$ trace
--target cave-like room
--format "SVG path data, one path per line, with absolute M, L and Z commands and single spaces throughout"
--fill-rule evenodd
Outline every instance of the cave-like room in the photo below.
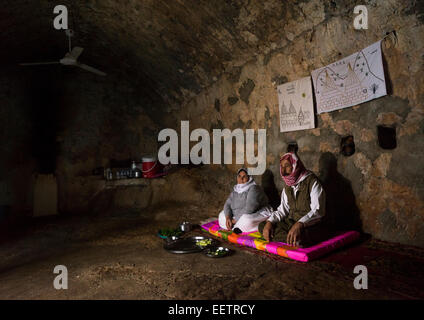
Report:
M 171 301 L 276 300 L 424 300 L 424 1 L 412 0 L 119 0 L 35 0 L 2 0 L 0 8 L 0 300 L 163 300 Z M 227 311 L 260 316 L 247 306 Z M 164 314 L 188 314 L 176 307 L 163 308 Z

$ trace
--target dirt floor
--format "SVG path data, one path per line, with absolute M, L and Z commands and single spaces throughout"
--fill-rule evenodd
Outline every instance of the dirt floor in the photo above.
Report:
M 219 259 L 211 259 L 199 253 L 189 254 L 172 254 L 163 249 L 164 241 L 156 235 L 158 228 L 177 225 L 185 220 L 195 223 L 217 214 L 216 209 L 205 209 L 192 205 L 172 203 L 143 211 L 137 210 L 116 211 L 107 214 L 52 218 L 35 220 L 32 225 L 4 237 L 0 244 L 0 299 L 424 299 L 424 249 L 396 245 L 371 239 L 366 240 L 312 262 L 301 263 L 224 243 L 236 252 L 231 256 Z M 356 290 L 352 284 L 356 275 L 352 271 L 358 263 L 368 267 L 368 290 Z M 57 264 L 68 267 L 68 290 L 57 290 L 52 286 L 56 275 L 52 271 Z M 195 235 L 201 231 L 191 231 Z

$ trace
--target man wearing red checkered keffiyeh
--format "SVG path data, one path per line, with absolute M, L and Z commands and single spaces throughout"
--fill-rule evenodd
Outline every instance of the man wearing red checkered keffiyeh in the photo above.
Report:
M 322 221 L 325 214 L 325 193 L 318 179 L 313 172 L 307 170 L 297 155 L 293 151 L 283 155 L 280 159 L 280 174 L 286 185 L 282 192 L 280 205 L 268 219 L 266 223 L 263 223 L 258 227 L 266 241 L 272 241 L 285 242 L 290 245 L 299 246 L 308 246 L 319 241 L 324 240 L 328 233 L 326 229 L 325 225 Z
M 303 164 L 301 160 L 297 157 L 295 153 L 290 152 L 283 155 L 280 159 L 280 174 L 287 186 L 294 186 L 308 176 L 311 172 L 306 169 Z M 291 166 L 293 168 L 289 171 L 287 169 Z M 283 166 L 282 162 L 284 162 L 284 168 Z

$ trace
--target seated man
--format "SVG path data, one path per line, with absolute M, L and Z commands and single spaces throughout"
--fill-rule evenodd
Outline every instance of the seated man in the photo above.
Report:
M 295 153 L 289 152 L 284 155 L 280 160 L 280 173 L 286 185 L 282 192 L 280 205 L 274 213 L 264 222 L 260 224 L 259 229 L 266 241 L 285 242 L 290 245 L 304 247 L 312 245 L 322 241 L 329 237 L 329 232 L 323 220 L 325 213 L 325 193 L 317 177 L 310 171 L 305 169 L 304 165 Z
M 247 169 L 241 168 L 237 174 L 237 183 L 225 203 L 224 208 L 219 215 L 219 224 L 222 229 L 233 230 L 237 233 L 258 231 L 258 227 L 259 223 L 269 218 L 272 212 L 272 207 L 268 206 L 268 199 L 261 187 L 256 184 L 252 177 L 248 175 Z

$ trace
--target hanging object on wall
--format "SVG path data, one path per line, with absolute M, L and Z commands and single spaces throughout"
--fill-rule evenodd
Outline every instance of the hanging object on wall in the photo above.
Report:
M 313 107 L 313 103 L 311 79 L 310 77 L 306 77 L 289 83 L 282 84 L 277 87 L 279 103 L 280 121 L 280 132 L 284 132 L 308 129 L 315 128 L 315 123 Z
M 343 154 L 345 156 L 350 156 L 354 154 L 355 152 L 355 148 L 354 137 L 351 135 L 344 137 L 341 140 L 341 154 Z
M 297 154 L 298 150 L 298 145 L 296 141 L 291 141 L 290 143 L 289 141 L 287 148 L 287 152 L 292 152 L 296 154 Z
M 386 89 L 381 49 L 381 40 L 364 49 L 336 62 L 311 72 L 313 81 L 318 113 L 328 112 L 356 105 L 386 95 Z

